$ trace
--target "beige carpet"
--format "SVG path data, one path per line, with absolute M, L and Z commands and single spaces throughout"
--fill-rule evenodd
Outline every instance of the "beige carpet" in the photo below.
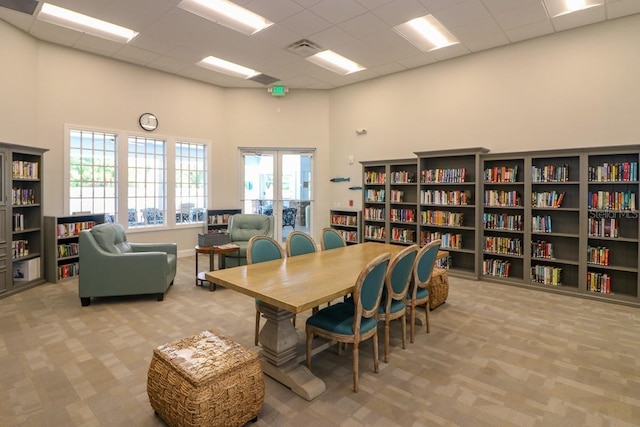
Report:
M 381 363 L 378 375 L 372 372 L 371 344 L 362 345 L 360 363 L 360 393 L 352 393 L 350 350 L 338 356 L 333 348 L 314 357 L 313 372 L 326 382 L 327 391 L 310 403 L 267 377 L 265 402 L 255 426 L 590 426 L 628 426 L 640 424 L 640 313 L 639 309 L 500 285 L 452 278 L 448 303 L 431 312 L 431 334 L 419 328 L 415 343 L 401 350 L 397 322 L 392 327 L 392 346 L 389 364 Z M 80 307 L 76 280 L 45 285 L 0 300 L 0 426 L 163 426 L 163 422 L 151 410 L 146 392 L 146 375 L 154 346 L 206 329 L 214 329 L 252 348 L 254 315 L 253 299 L 220 287 L 215 293 L 194 285 L 194 257 L 181 258 L 176 283 L 161 303 L 150 297 L 94 299 L 89 307 Z M 305 316 L 299 316 L 298 329 L 302 340 Z

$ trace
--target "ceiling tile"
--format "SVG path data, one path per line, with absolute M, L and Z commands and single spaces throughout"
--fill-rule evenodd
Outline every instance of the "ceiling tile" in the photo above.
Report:
M 605 20 L 605 9 L 603 5 L 600 5 L 583 10 L 578 12 L 567 14 L 552 18 L 552 22 L 557 32 L 586 25 L 591 24 Z
M 387 29 L 388 25 L 381 20 L 373 13 L 369 12 L 358 16 L 342 23 L 337 26 L 357 38 L 361 38 L 370 34 Z
M 507 30 L 548 20 L 548 16 L 542 2 L 536 2 L 522 7 L 496 13 L 494 17 L 497 22 L 503 29 Z
M 415 18 L 429 14 L 428 10 L 417 0 L 394 0 L 381 7 L 377 8 L 372 11 L 378 18 L 392 27 L 403 23 Z
M 280 25 L 298 35 L 302 37 L 307 37 L 330 27 L 331 27 L 331 23 L 306 9 L 287 18 L 280 22 Z
M 326 20 L 334 24 L 338 24 L 365 13 L 367 10 L 354 0 L 325 0 L 309 8 L 309 10 Z
M 606 3 L 607 17 L 608 19 L 612 19 L 637 13 L 640 13 L 640 1 L 636 0 L 620 0 L 616 1 L 610 1 Z

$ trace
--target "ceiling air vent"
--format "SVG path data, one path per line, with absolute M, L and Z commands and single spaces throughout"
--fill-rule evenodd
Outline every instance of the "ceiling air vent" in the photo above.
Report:
M 264 74 L 257 74 L 247 79 L 263 84 L 264 85 L 269 85 L 280 80 L 280 79 Z
M 307 57 L 317 53 L 321 51 L 321 47 L 311 41 L 306 39 L 301 40 L 296 42 L 288 46 L 287 50 L 303 57 Z

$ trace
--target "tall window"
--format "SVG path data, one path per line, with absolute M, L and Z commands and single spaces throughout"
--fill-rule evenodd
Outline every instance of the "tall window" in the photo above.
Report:
M 117 136 L 113 133 L 99 132 L 71 129 L 69 133 L 69 199 L 70 213 L 84 211 L 96 213 L 106 213 L 110 219 L 114 219 L 117 212 Z
M 206 171 L 206 166 L 207 162 L 206 153 L 206 145 L 200 143 L 176 142 L 175 147 L 175 191 L 176 223 L 180 224 L 204 221 L 206 214 L 207 178 Z
M 159 139 L 131 136 L 128 139 L 128 221 L 130 227 L 140 227 L 166 224 L 167 203 L 166 141 Z

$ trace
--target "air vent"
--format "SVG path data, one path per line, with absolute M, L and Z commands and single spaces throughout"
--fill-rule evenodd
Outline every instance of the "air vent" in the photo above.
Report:
M 264 85 L 269 85 L 280 80 L 280 79 L 264 74 L 258 74 L 247 79 L 250 80 L 260 83 Z
M 322 50 L 320 46 L 311 41 L 306 39 L 301 40 L 296 42 L 288 46 L 287 50 L 303 57 L 307 57 L 315 54 Z
M 8 8 L 13 10 L 31 15 L 33 14 L 38 4 L 38 1 L 32 0 L 0 0 L 0 7 Z

